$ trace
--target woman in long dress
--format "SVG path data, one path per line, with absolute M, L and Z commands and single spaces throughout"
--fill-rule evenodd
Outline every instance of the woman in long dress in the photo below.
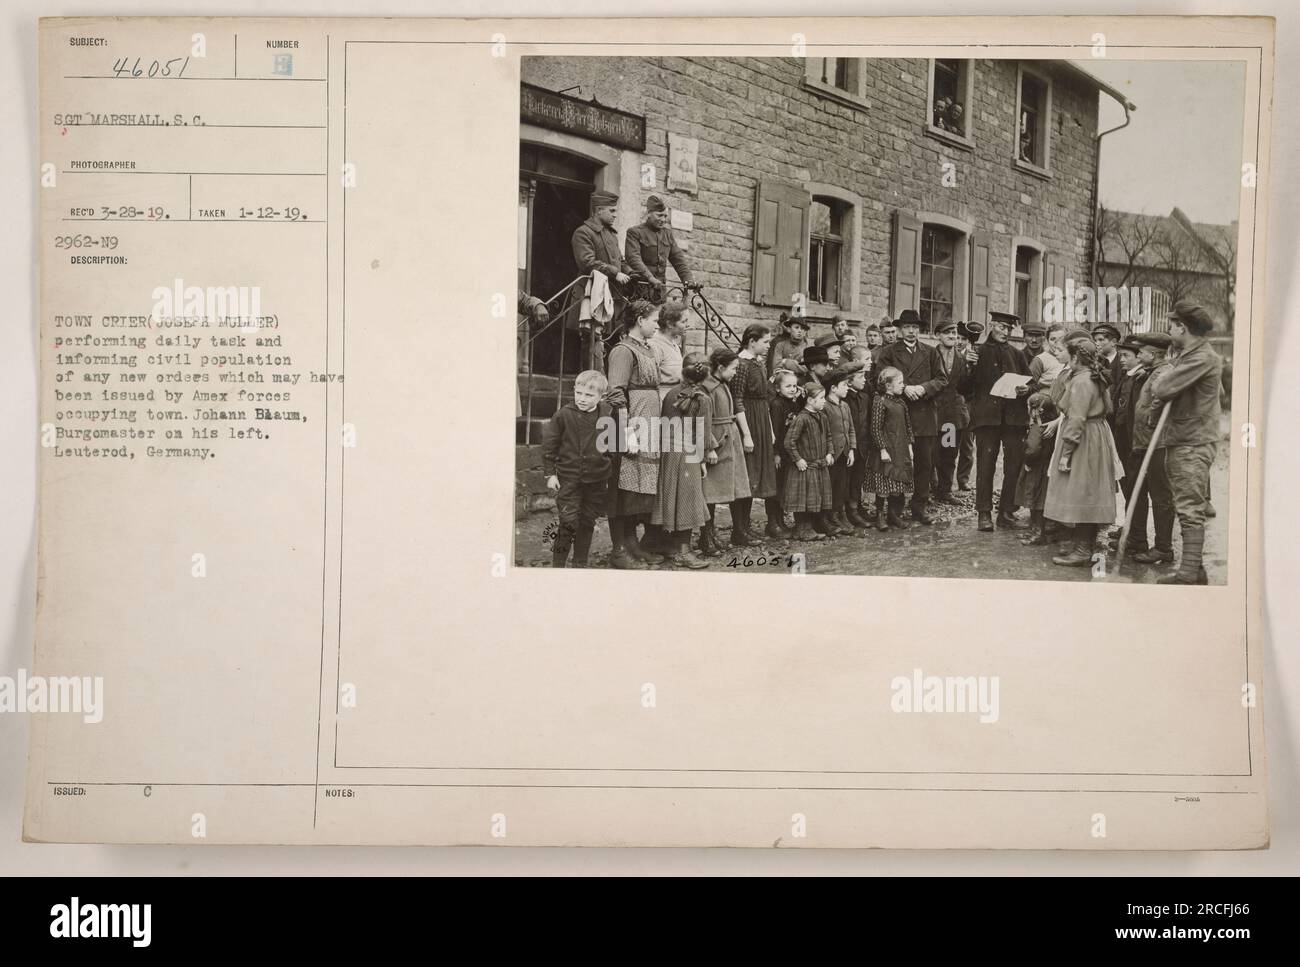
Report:
M 1078 339 L 1068 345 L 1070 359 L 1068 382 L 1060 403 L 1062 418 L 1048 470 L 1048 487 L 1044 510 L 1045 516 L 1073 528 L 1070 552 L 1053 557 L 1053 563 L 1064 566 L 1086 566 L 1090 564 L 1098 525 L 1111 523 L 1115 520 L 1117 479 L 1122 475 L 1114 442 L 1106 417 L 1110 414 L 1109 367 L 1101 360 L 1096 344 L 1090 340 Z
M 704 492 L 709 511 L 709 521 L 701 530 L 701 552 L 707 556 L 716 556 L 722 549 L 716 533 L 715 508 L 718 503 L 730 504 L 734 525 L 739 509 L 736 502 L 750 496 L 750 490 L 744 448 L 750 437 L 743 413 L 737 411 L 730 385 L 738 368 L 739 354 L 725 348 L 714 349 L 709 358 L 711 374 L 702 385 L 711 394 L 712 413 L 706 446 L 706 464 Z M 732 544 L 736 544 L 736 534 L 733 526 Z
M 689 549 L 691 532 L 708 524 L 709 515 L 704 493 L 704 451 L 712 416 L 711 394 L 701 386 L 710 373 L 707 357 L 693 352 L 684 356 L 681 382 L 671 388 L 664 398 L 662 408 L 665 430 L 661 437 L 661 457 L 656 508 L 651 521 L 664 530 L 670 555 L 669 564 L 694 569 L 708 567 L 708 563 Z
M 608 359 L 608 402 L 614 409 L 620 437 L 610 487 L 609 528 L 613 547 L 609 563 L 612 568 L 643 569 L 650 564 L 662 563 L 665 558 L 642 547 L 637 538 L 636 528 L 639 523 L 651 529 L 651 516 L 655 509 L 659 469 L 658 427 L 661 405 L 658 383 L 658 361 L 648 342 L 658 327 L 659 308 L 647 301 L 635 300 L 626 309 L 626 331 L 622 341 L 611 350 Z
M 739 520 L 733 520 L 732 544 L 736 544 L 737 528 L 750 543 L 755 543 L 751 518 L 753 499 L 758 498 L 769 501 L 769 525 L 772 520 L 773 509 L 770 503 L 778 494 L 776 479 L 775 441 L 769 404 L 771 388 L 766 375 L 765 360 L 772 337 L 769 328 L 760 324 L 752 324 L 745 329 L 741 338 L 740 363 L 732 384 L 738 414 L 743 413 L 749 433 L 749 442 L 744 444 L 746 465 L 751 495 L 738 501 Z

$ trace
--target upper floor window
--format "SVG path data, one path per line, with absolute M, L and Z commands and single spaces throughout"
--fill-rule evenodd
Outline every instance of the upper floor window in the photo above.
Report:
M 965 62 L 954 59 L 935 59 L 934 64 L 934 88 L 932 104 L 933 124 L 943 130 L 962 135 L 966 135 L 966 94 L 962 80 L 965 72 Z
M 1021 65 L 1019 73 L 1015 159 L 1020 163 L 1045 171 L 1049 170 L 1051 93 L 1051 86 L 1049 80 Z
M 805 59 L 804 87 L 817 93 L 856 107 L 865 108 L 869 105 L 865 96 L 866 73 L 863 58 L 811 57 Z

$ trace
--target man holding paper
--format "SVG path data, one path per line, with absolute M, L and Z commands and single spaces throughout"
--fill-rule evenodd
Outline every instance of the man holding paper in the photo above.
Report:
M 1003 458 L 1003 483 L 1000 493 L 997 526 L 1014 530 L 1022 526 L 1013 516 L 1015 488 L 1023 464 L 1024 438 L 1028 424 L 1028 414 L 1025 399 L 1029 391 L 1029 365 L 1022 352 L 1008 342 L 1009 333 L 1018 318 L 1012 313 L 991 311 L 987 341 L 971 349 L 966 358 L 971 367 L 968 371 L 966 393 L 970 399 L 970 427 L 974 430 L 976 442 L 976 506 L 979 531 L 994 531 L 992 515 L 992 490 L 999 449 Z

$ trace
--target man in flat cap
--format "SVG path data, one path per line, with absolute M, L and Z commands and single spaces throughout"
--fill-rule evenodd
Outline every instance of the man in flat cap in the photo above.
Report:
M 610 325 L 613 331 L 618 332 L 627 302 L 625 287 L 631 279 L 619 248 L 617 231 L 613 227 L 618 196 L 610 192 L 596 191 L 591 198 L 592 215 L 574 231 L 571 241 L 572 249 L 578 272 L 585 275 L 598 270 L 606 277 L 614 301 L 614 313 Z M 590 325 L 583 324 L 581 331 L 584 366 L 603 371 L 604 348 L 599 324 L 593 319 Z
M 913 492 L 911 496 L 912 520 L 924 525 L 932 524 L 933 520 L 926 508 L 937 463 L 939 424 L 935 400 L 948 384 L 937 349 L 918 340 L 922 320 L 916 310 L 905 308 L 896 321 L 902 338 L 881 348 L 877 368 L 893 367 L 899 369 L 904 379 L 903 395 L 907 405 L 913 431 Z
M 1154 424 L 1165 402 L 1171 407 L 1162 436 L 1151 445 L 1165 449 L 1165 463 L 1182 537 L 1182 554 L 1176 574 L 1160 579 L 1161 584 L 1208 584 L 1202 561 L 1210 473 L 1218 451 L 1222 360 L 1207 340 L 1213 328 L 1213 319 L 1201 305 L 1180 299 L 1169 312 L 1170 334 L 1178 353 L 1167 369 L 1150 377 L 1152 410 L 1150 418 Z
M 668 205 L 657 195 L 650 195 L 646 203 L 646 217 L 644 222 L 629 229 L 626 234 L 624 253 L 632 278 L 650 285 L 649 300 L 661 305 L 666 299 L 667 269 L 670 263 L 681 282 L 688 287 L 694 285 L 693 275 L 685 252 L 678 244 L 668 224 L 669 220 Z
M 1129 335 L 1120 342 L 1116 353 L 1121 362 L 1121 380 L 1111 388 L 1114 410 L 1114 422 L 1113 439 L 1125 471 L 1119 485 L 1124 497 L 1126 514 L 1133 497 L 1133 486 L 1138 468 L 1131 466 L 1134 432 L 1134 417 L 1137 399 L 1150 372 L 1139 362 L 1138 354 L 1143 345 L 1134 335 Z M 1136 533 L 1130 534 L 1126 554 L 1145 552 L 1148 548 L 1145 541 L 1145 528 L 1142 529 L 1143 539 L 1139 541 Z M 1121 528 L 1111 535 L 1113 550 L 1118 551 L 1118 541 Z
M 767 359 L 767 371 L 770 377 L 782 360 L 789 358 L 800 360 L 803 353 L 811 344 L 808 340 L 809 324 L 806 318 L 800 315 L 793 315 L 782 312 L 779 320 L 784 332 L 772 340 Z
M 1174 518 L 1173 500 L 1165 463 L 1166 450 L 1161 448 L 1152 452 L 1146 475 L 1141 487 L 1126 495 L 1126 500 L 1132 500 L 1134 509 L 1127 550 L 1132 552 L 1128 559 L 1143 564 L 1173 563 L 1172 534 Z M 1173 339 L 1166 333 L 1139 333 L 1130 337 L 1138 346 L 1138 361 L 1141 368 L 1132 419 L 1132 445 L 1129 457 L 1124 466 L 1126 478 L 1134 483 L 1147 453 L 1153 435 L 1151 378 L 1168 368 L 1167 354 Z M 1147 521 L 1149 512 L 1154 518 L 1154 542 L 1149 544 Z
M 972 476 L 975 465 L 975 435 L 969 424 L 969 402 L 967 391 L 962 391 L 967 404 L 967 425 L 959 433 L 959 452 L 956 470 L 957 487 L 961 492 L 972 490 Z M 983 323 L 968 321 L 959 324 L 957 338 L 957 350 L 965 361 L 979 341 L 984 331 Z M 968 371 L 970 364 L 965 364 Z
M 1029 421 L 1026 403 L 1028 384 L 1017 388 L 1017 396 L 1013 398 L 994 396 L 991 391 L 1002 376 L 1008 374 L 1029 375 L 1029 365 L 1023 353 L 1008 341 L 1009 333 L 1019 318 L 1013 314 L 999 311 L 990 311 L 988 339 L 966 357 L 971 366 L 967 379 L 967 390 L 970 400 L 971 424 L 976 440 L 976 496 L 977 526 L 980 531 L 994 531 L 992 512 L 992 490 L 999 450 L 1002 456 L 1003 480 L 1000 491 L 997 526 L 1015 530 L 1024 526 L 1014 517 L 1016 485 L 1023 465 L 1025 436 Z
M 1118 351 L 1121 334 L 1117 327 L 1109 323 L 1102 323 L 1092 327 L 1091 334 L 1093 340 L 1097 345 L 1101 359 L 1110 367 L 1112 400 L 1115 390 L 1123 376 L 1123 363 Z M 1110 422 L 1114 430 L 1113 415 Z
M 940 502 L 957 505 L 961 502 L 953 493 L 954 479 L 957 474 L 962 434 L 969 422 L 969 412 L 967 402 L 959 389 L 967 383 L 966 372 L 967 364 L 964 355 L 958 348 L 958 322 L 951 321 L 938 325 L 936 332 L 939 342 L 937 352 L 948 385 L 935 397 L 939 432 L 937 440 L 937 483 L 934 498 Z

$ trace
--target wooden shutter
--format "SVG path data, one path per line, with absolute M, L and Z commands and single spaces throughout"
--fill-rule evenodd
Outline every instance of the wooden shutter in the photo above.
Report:
M 903 309 L 919 309 L 920 260 L 922 223 L 911 213 L 898 210 L 894 214 L 894 240 L 890 279 L 891 285 L 891 316 L 896 319 Z
M 989 318 L 988 312 L 991 307 L 992 279 L 992 235 L 987 232 L 975 232 L 970 239 L 970 297 L 967 316 L 967 321 L 975 321 L 987 325 Z
M 764 181 L 757 184 L 754 221 L 754 244 L 752 274 L 752 298 L 755 303 L 786 307 L 793 306 L 795 294 L 806 292 L 807 274 L 806 267 L 810 221 L 811 195 L 802 188 L 777 182 Z
M 1044 253 L 1042 259 L 1042 288 L 1038 294 L 1038 304 L 1035 311 L 1031 311 L 1030 321 L 1043 321 L 1042 314 L 1043 301 L 1048 287 L 1057 287 L 1062 293 L 1063 299 L 1066 280 L 1068 273 L 1068 261 L 1054 253 Z M 1060 303 L 1064 309 L 1064 302 Z

